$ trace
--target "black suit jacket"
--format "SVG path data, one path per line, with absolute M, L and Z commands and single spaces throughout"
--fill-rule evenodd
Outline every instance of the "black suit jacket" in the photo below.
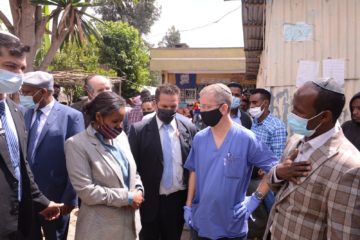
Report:
M 133 124 L 130 129 L 129 137 L 129 141 L 132 152 L 137 165 L 138 171 L 144 185 L 146 201 L 142 205 L 141 209 L 140 209 L 142 221 L 152 221 L 155 217 L 158 210 L 159 202 L 159 191 L 163 170 L 163 159 L 161 143 L 157 122 L 155 117 Z M 192 121 L 177 116 L 176 119 L 181 148 L 182 160 L 184 164 L 189 153 L 193 138 L 196 132 L 196 127 L 190 122 Z M 189 173 L 185 168 L 183 180 L 187 184 Z
M 25 129 L 23 116 L 21 112 L 17 107 L 15 103 L 8 99 L 6 101 L 11 113 L 16 129 L 19 141 L 21 181 L 22 191 L 22 199 L 20 204 L 18 200 L 18 180 L 16 179 L 6 142 L 5 133 L 0 134 L 0 215 L 2 219 L 0 226 L 0 239 L 16 239 L 15 236 L 21 236 L 26 237 L 29 233 L 34 213 L 42 210 L 49 204 L 49 200 L 39 191 L 37 186 L 34 182 L 32 173 L 26 160 L 26 155 L 27 133 Z
M 251 129 L 252 125 L 252 121 L 251 118 L 248 113 L 244 111 L 239 108 L 239 110 L 241 114 L 240 120 L 242 124 L 242 126 L 243 126 L 248 129 Z

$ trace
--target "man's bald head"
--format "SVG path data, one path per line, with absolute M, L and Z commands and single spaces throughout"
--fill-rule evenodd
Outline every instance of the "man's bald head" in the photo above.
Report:
M 99 93 L 107 91 L 112 91 L 112 85 L 110 79 L 104 76 L 100 75 L 90 75 L 92 76 L 88 76 L 85 80 L 85 90 L 90 100 L 94 99 Z

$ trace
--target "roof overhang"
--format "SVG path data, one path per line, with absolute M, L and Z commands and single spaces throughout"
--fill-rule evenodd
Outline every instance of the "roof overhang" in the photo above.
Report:
M 244 42 L 244 48 L 246 59 L 246 79 L 256 79 L 259 70 L 260 64 L 260 58 L 263 48 L 264 44 L 265 26 L 265 18 L 266 0 L 242 0 L 242 18 L 243 22 Z
M 163 71 L 177 73 L 190 73 L 188 72 L 197 73 L 245 73 L 245 54 L 243 48 L 154 48 L 149 50 L 151 58 L 150 65 L 150 69 L 154 71 Z

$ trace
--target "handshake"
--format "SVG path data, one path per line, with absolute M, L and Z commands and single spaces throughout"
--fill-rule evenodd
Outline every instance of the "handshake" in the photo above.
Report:
M 252 212 L 259 206 L 262 200 L 256 197 L 254 193 L 250 196 L 245 197 L 244 201 L 235 205 L 233 209 L 233 217 L 237 219 L 241 219 L 244 218 L 246 222 L 249 218 L 249 217 L 254 221 L 255 221 L 251 216 Z M 188 228 L 193 227 L 192 222 L 192 208 L 189 206 L 184 206 L 184 216 L 185 224 Z

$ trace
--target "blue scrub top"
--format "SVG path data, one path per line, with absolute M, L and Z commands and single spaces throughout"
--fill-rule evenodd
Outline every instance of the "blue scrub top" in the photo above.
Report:
M 220 148 L 217 149 L 212 132 L 210 127 L 198 132 L 194 138 L 192 148 L 185 164 L 185 168 L 196 173 L 196 190 L 192 205 L 192 225 L 201 237 L 206 237 L 212 239 L 241 237 L 247 234 L 248 228 L 246 219 L 237 219 L 233 217 L 234 206 L 244 200 L 254 165 L 267 172 L 277 163 L 277 159 L 267 146 L 258 140 L 252 132 L 237 124 L 233 124 Z

